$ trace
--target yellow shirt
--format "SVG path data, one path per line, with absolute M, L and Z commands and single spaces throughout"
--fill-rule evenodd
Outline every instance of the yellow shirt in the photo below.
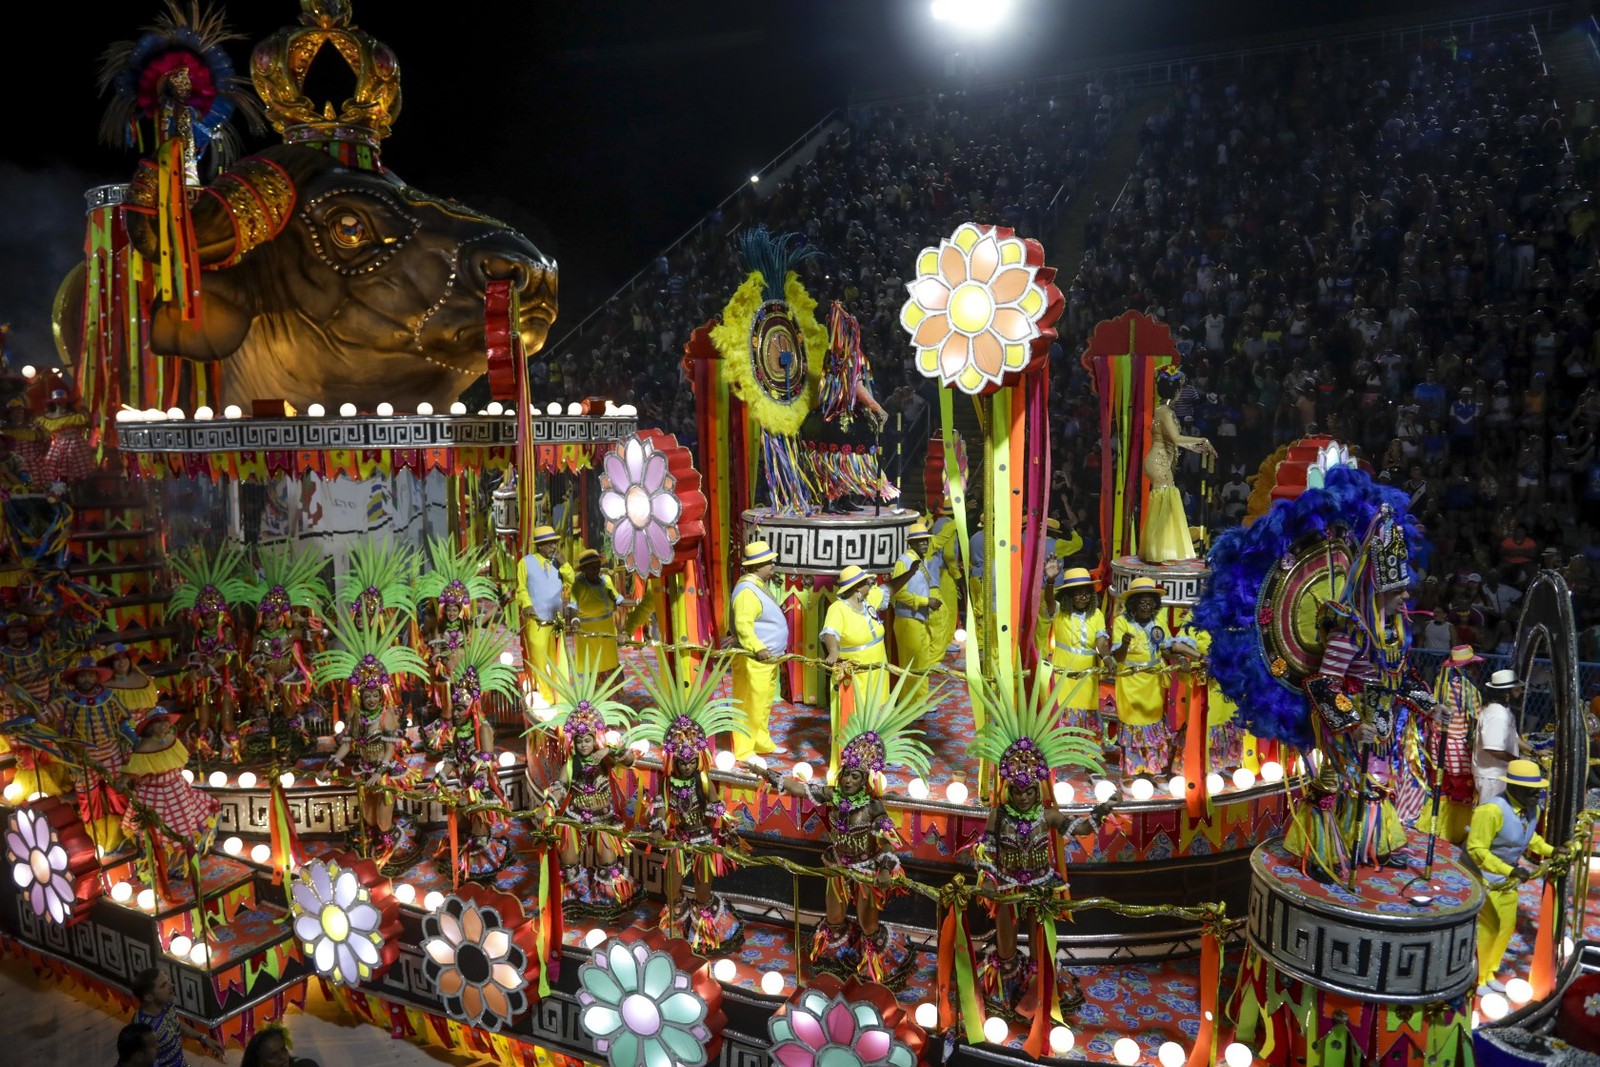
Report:
M 862 666 L 882 665 L 887 663 L 884 623 L 875 615 L 858 611 L 846 601 L 837 600 L 828 608 L 821 634 L 832 634 L 837 640 L 840 659 Z
M 1237 705 L 1225 696 L 1214 676 L 1207 672 L 1207 726 L 1225 725 L 1233 720 L 1237 711 Z M 1186 626 L 1174 641 L 1191 643 L 1204 659 L 1209 657 L 1212 639 L 1208 631 Z
M 1145 629 L 1123 614 L 1116 617 L 1111 635 L 1111 644 L 1113 651 L 1120 645 L 1124 634 L 1133 635 L 1124 660 L 1120 663 L 1116 683 L 1117 717 L 1129 726 L 1148 726 L 1162 719 L 1165 714 L 1164 699 L 1167 675 L 1154 671 L 1129 671 L 1130 668 L 1158 667 L 1163 664 L 1161 644 L 1154 648 Z M 1163 631 L 1159 625 L 1152 624 L 1152 631 Z
M 1492 802 L 1482 804 L 1474 809 L 1464 851 L 1480 871 L 1504 877 L 1514 873 L 1515 867 L 1494 854 L 1490 849 L 1504 824 L 1504 815 L 1498 804 Z M 1549 857 L 1555 849 L 1535 831 L 1529 840 L 1528 849 L 1541 857 Z
M 1103 611 L 1096 608 L 1087 613 L 1080 614 L 1068 609 L 1059 610 L 1049 621 L 1049 663 L 1055 669 L 1074 673 L 1092 670 L 1100 666 L 1100 658 L 1095 648 L 1099 637 L 1107 636 Z M 1099 675 L 1080 675 L 1062 680 L 1067 706 L 1082 710 L 1093 710 L 1099 707 Z

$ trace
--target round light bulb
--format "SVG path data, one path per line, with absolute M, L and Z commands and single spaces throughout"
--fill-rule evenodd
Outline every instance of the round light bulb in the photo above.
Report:
M 585 947 L 592 950 L 598 948 L 606 939 L 606 934 L 604 930 L 600 928 L 591 928 L 584 937 L 584 942 Z
M 1284 769 L 1280 763 L 1273 761 L 1269 761 L 1262 764 L 1260 768 L 1260 777 L 1262 781 L 1269 783 L 1276 783 L 1282 781 L 1284 774 Z
M 721 750 L 716 752 L 713 758 L 713 763 L 717 770 L 724 772 L 731 772 L 736 767 L 736 760 L 733 753 L 729 750 Z
M 198 421 L 209 421 L 214 419 L 214 412 L 212 408 L 203 404 L 194 411 L 194 419 Z
M 764 770 L 768 768 L 768 761 L 762 756 L 757 754 L 751 756 L 748 762 L 757 767 Z
M 340 416 L 348 418 L 357 415 L 357 408 L 354 403 L 346 402 L 340 406 L 339 412 Z
M 142 910 L 149 911 L 153 911 L 155 906 L 155 895 L 152 889 L 144 889 L 139 891 L 136 897 L 136 904 Z
M 426 401 L 421 401 L 416 406 L 416 414 L 424 416 L 433 415 L 434 411 L 432 404 Z
M 243 414 L 242 409 L 239 405 L 227 405 L 224 409 L 224 418 L 233 419 L 241 418 Z
M 1243 790 L 1252 787 L 1256 781 L 1256 774 L 1247 767 L 1240 767 L 1233 772 L 1232 779 L 1234 786 L 1238 789 Z
M 143 421 L 155 422 L 166 421 L 167 416 L 164 410 L 153 408 L 144 409 L 143 416 Z
M 403 905 L 410 905 L 415 902 L 416 890 L 414 885 L 402 882 L 395 885 L 393 892 L 396 901 Z
M 946 797 L 951 803 L 964 804 L 969 800 L 969 788 L 961 781 L 952 781 L 946 788 Z
M 1075 787 L 1068 781 L 1056 781 L 1053 787 L 1053 794 L 1056 802 L 1060 807 L 1072 804 L 1075 799 Z
M 1489 992 L 1481 998 L 1479 1007 L 1483 1017 L 1491 1021 L 1498 1021 L 1510 1012 L 1510 1003 L 1503 994 L 1495 992 Z
M 242 852 L 243 848 L 242 840 L 237 836 L 229 836 L 223 842 L 223 849 L 228 855 L 237 856 Z
M 546 414 L 553 416 L 557 416 L 561 414 L 562 410 L 562 405 L 558 402 L 550 402 L 546 408 Z
M 295 783 L 295 775 L 289 771 L 285 771 L 279 777 L 279 783 L 284 789 L 292 788 Z
M 1093 793 L 1097 801 L 1103 803 L 1112 799 L 1118 792 L 1116 785 L 1110 781 L 1102 779 L 1095 782 L 1093 786 Z
M 1252 1051 L 1247 1045 L 1237 1041 L 1229 1044 L 1224 1051 L 1224 1060 L 1228 1067 L 1250 1067 L 1254 1060 L 1254 1055 Z
M 118 423 L 127 423 L 140 421 L 140 413 L 128 408 L 120 409 L 116 414 L 115 421 Z
M 324 417 L 326 413 L 325 407 L 320 403 L 312 403 L 307 409 L 307 416 L 317 418 Z
M 927 782 L 923 779 L 919 777 L 913 779 L 908 783 L 907 790 L 909 796 L 913 799 L 920 800 L 924 800 L 928 798 L 930 791 Z
M 390 417 L 394 415 L 394 408 L 391 402 L 381 402 L 376 406 L 375 413 L 381 417 Z
M 933 1003 L 925 1001 L 917 1006 L 914 1013 L 915 1022 L 925 1030 L 930 1030 L 937 1025 L 938 1011 Z
M 190 962 L 197 966 L 206 966 L 209 961 L 210 953 L 209 946 L 203 942 L 196 942 L 189 953 Z
M 1562 941 L 1562 957 L 1566 958 L 1571 956 L 1575 949 L 1575 941 L 1569 936 L 1565 936 Z
M 793 774 L 795 778 L 801 781 L 810 781 L 813 777 L 814 771 L 809 763 L 797 763 L 793 769 Z
M 1134 781 L 1130 790 L 1133 800 L 1141 802 L 1152 800 L 1155 791 L 1153 783 L 1147 779 L 1141 778 Z
M 455 415 L 464 415 L 467 411 L 466 405 L 463 402 L 458 401 L 451 403 L 450 414 Z
M 435 890 L 428 892 L 424 898 L 423 905 L 425 910 L 432 912 L 437 910 L 443 905 L 445 898 L 441 892 Z
M 510 651 L 505 651 L 500 654 L 499 660 L 502 665 L 507 666 L 512 666 L 516 659 Z
M 1009 1029 L 1006 1021 L 997 1016 L 990 1016 L 984 1022 L 982 1029 L 987 1042 L 995 1044 L 1004 1044 L 1009 1034 Z
M 954 631 L 953 638 L 955 643 L 965 645 L 968 635 L 964 628 L 958 628 Z
M 579 402 L 572 402 L 567 407 L 567 414 L 570 416 L 581 416 L 583 413 L 583 405 Z
M 1169 781 L 1168 788 L 1170 795 L 1175 799 L 1183 799 L 1185 795 L 1187 787 L 1187 782 L 1183 775 L 1176 775 Z
M 250 855 L 252 860 L 258 864 L 265 864 L 271 859 L 271 849 L 269 845 L 262 843 L 252 847 Z
M 775 970 L 770 970 L 763 973 L 760 980 L 761 991 L 768 996 L 779 996 L 784 992 L 786 981 L 782 973 Z
M 1182 1067 L 1186 1063 L 1187 1057 L 1183 1046 L 1174 1041 L 1166 1041 L 1158 1049 L 1157 1058 L 1162 1067 Z
M 613 747 L 620 743 L 621 736 L 619 732 L 615 730 L 608 730 L 603 734 L 603 739 L 606 745 Z
M 2 796 L 7 803 L 15 805 L 21 802 L 24 795 L 23 786 L 18 782 L 14 781 L 6 786 L 0 796 Z
M 111 894 L 113 900 L 121 903 L 125 903 L 133 897 L 133 890 L 131 885 L 126 882 L 118 882 L 112 887 Z
M 191 938 L 180 934 L 172 937 L 168 947 L 169 953 L 176 956 L 186 957 L 193 947 L 193 942 Z
M 1224 780 L 1220 773 L 1212 772 L 1206 776 L 1206 787 L 1209 795 L 1215 795 L 1220 794 L 1225 787 Z
M 183 421 L 186 417 L 184 410 L 180 407 L 175 406 L 167 409 L 166 416 L 169 421 Z
M 1505 984 L 1505 994 L 1510 1003 L 1514 1005 L 1520 1005 L 1525 1004 L 1533 998 L 1534 992 L 1531 982 L 1519 977 L 1508 980 Z
M 1128 1037 L 1121 1037 L 1113 1045 L 1113 1055 L 1116 1061 L 1124 1067 L 1131 1067 L 1139 1061 L 1140 1055 L 1140 1048 L 1137 1041 Z
M 31 380 L 37 376 L 37 369 L 32 365 L 24 365 L 21 372 L 24 378 Z
M 245 771 L 239 774 L 237 781 L 239 787 L 243 789 L 253 789 L 257 784 L 257 777 L 252 771 Z
M 650 744 L 647 740 L 639 739 L 630 744 L 629 748 L 643 755 L 649 753 L 650 749 Z M 758 759 L 761 757 L 753 757 L 752 760 Z
M 342 720 L 334 722 L 333 731 L 334 735 L 342 734 L 346 727 L 346 723 Z
M 625 417 L 632 417 L 637 416 L 638 412 L 636 406 L 632 404 L 628 404 L 620 406 L 619 413 Z
M 227 776 L 225 772 L 218 770 L 211 773 L 208 777 L 208 784 L 213 788 L 221 788 L 227 785 Z
M 186 783 L 192 785 L 195 779 L 194 772 L 188 768 L 183 768 L 181 773 Z
M 1049 1035 L 1049 1041 L 1051 1052 L 1057 1056 L 1064 1056 L 1075 1046 L 1075 1034 L 1069 1027 L 1057 1025 L 1051 1028 Z
M 737 973 L 735 964 L 730 958 L 720 958 L 712 964 L 712 976 L 720 983 L 727 984 L 733 982 Z
M 498 760 L 500 766 L 504 768 L 509 768 L 515 763 L 515 757 L 513 753 L 509 751 L 504 751 L 500 753 Z
M 501 402 L 496 400 L 488 403 L 486 410 L 488 415 L 497 416 L 504 414 L 505 410 Z

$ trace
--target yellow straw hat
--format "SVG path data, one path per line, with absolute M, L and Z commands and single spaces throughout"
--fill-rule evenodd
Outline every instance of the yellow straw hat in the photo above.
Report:
M 757 566 L 777 559 L 777 552 L 764 540 L 757 540 L 745 544 L 743 552 L 743 566 L 748 567 Z
M 559 540 L 559 536 L 555 529 L 549 525 L 538 525 L 533 532 L 533 543 L 538 544 Z
M 836 594 L 841 598 L 847 596 L 858 586 L 871 578 L 871 574 L 860 567 L 855 565 L 848 565 L 840 571 L 835 587 Z
M 1133 579 L 1120 595 L 1120 599 L 1124 602 L 1131 597 L 1142 594 L 1152 594 L 1163 598 L 1168 591 L 1153 579 L 1142 576 Z

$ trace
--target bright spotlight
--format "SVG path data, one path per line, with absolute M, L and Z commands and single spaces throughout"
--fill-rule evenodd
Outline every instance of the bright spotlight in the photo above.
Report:
M 1009 0 L 933 0 L 930 10 L 934 20 L 947 23 L 960 30 L 987 31 L 995 29 L 1007 20 L 1011 6 Z

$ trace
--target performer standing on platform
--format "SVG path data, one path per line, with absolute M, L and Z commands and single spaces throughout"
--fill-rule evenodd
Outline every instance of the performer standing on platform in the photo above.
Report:
M 1095 580 L 1086 568 L 1070 568 L 1057 578 L 1052 572 L 1053 564 L 1047 561 L 1047 576 L 1055 582 L 1054 613 L 1048 618 L 1048 676 L 1057 688 L 1065 724 L 1088 731 L 1104 743 L 1104 728 L 1100 714 L 1100 683 L 1103 671 L 1115 670 L 1103 611 L 1099 608 Z
M 858 321 L 835 300 L 828 314 L 829 346 L 824 358 L 817 403 L 801 426 L 803 448 L 811 483 L 825 498 L 824 513 L 847 514 L 854 510 L 851 499 L 862 506 L 893 501 L 900 491 L 883 473 L 876 438 L 888 416 L 874 396 L 871 367 L 862 349 Z
M 1482 804 L 1504 793 L 1504 774 L 1511 761 L 1523 755 L 1525 747 L 1518 731 L 1516 718 L 1509 705 L 1521 695 L 1523 686 L 1512 669 L 1494 671 L 1484 689 L 1490 701 L 1480 710 L 1473 739 L 1472 770 L 1478 804 Z
M 852 564 L 841 571 L 834 589 L 837 599 L 829 606 L 819 635 L 824 648 L 824 662 L 834 673 L 830 702 L 830 736 L 833 740 L 829 772 L 837 770 L 841 736 L 847 724 L 847 701 L 854 707 L 882 704 L 887 699 L 890 688 L 885 643 L 885 627 L 878 614 L 883 604 L 883 597 L 871 574 Z
M 913 684 L 921 696 L 928 691 L 927 671 L 942 661 L 944 646 L 935 644 L 929 619 L 942 606 L 935 583 L 930 580 L 929 560 L 941 546 L 934 546 L 931 532 L 923 521 L 917 520 L 907 532 L 907 547 L 898 558 L 891 573 L 891 580 L 904 578 L 904 584 L 893 594 L 896 666 L 913 674 Z
M 1472 743 L 1483 698 L 1465 672 L 1470 665 L 1484 662 L 1469 645 L 1452 647 L 1432 690 L 1438 711 L 1433 717 L 1411 717 L 1408 726 L 1407 749 L 1414 749 L 1414 762 L 1420 772 L 1421 783 L 1429 794 L 1438 793 L 1438 818 L 1435 822 L 1431 800 L 1426 797 L 1414 826 L 1424 832 L 1433 832 L 1454 844 L 1461 845 L 1479 800 L 1472 770 Z
M 121 824 L 124 833 L 143 848 L 147 884 L 157 888 L 166 879 L 180 876 L 187 861 L 208 851 L 215 836 L 221 806 L 215 797 L 184 780 L 183 771 L 190 754 L 172 730 L 180 716 L 157 708 L 143 716 L 136 728 L 138 739 L 123 769 L 129 803 Z M 142 809 L 149 809 L 161 825 L 149 825 Z
M 1164 654 L 1171 645 L 1171 638 L 1155 620 L 1166 589 L 1147 577 L 1134 577 L 1122 594 L 1123 609 L 1117 616 L 1110 636 L 1112 657 L 1118 664 L 1115 687 L 1122 776 L 1151 778 L 1167 774 L 1171 760 L 1171 732 L 1166 719 L 1165 695 L 1168 683 Z
M 3 619 L 7 643 L 0 645 L 0 723 L 27 716 L 38 717 L 48 703 L 55 681 L 51 658 L 37 631 L 37 624 L 25 615 L 13 613 Z M 48 796 L 60 795 L 70 788 L 70 778 L 53 757 L 29 745 L 19 744 L 14 747 L 4 736 L 0 736 L 0 752 L 15 751 L 17 759 L 16 780 L 28 794 L 35 792 Z
M 35 427 L 50 436 L 50 444 L 42 462 L 42 472 L 46 485 L 60 482 L 69 485 L 85 480 L 99 468 L 93 450 L 87 441 L 88 417 L 72 406 L 66 389 L 58 388 L 51 392 L 46 411 L 35 419 Z
M 516 672 L 500 656 L 510 648 L 512 636 L 502 630 L 471 629 L 453 658 L 452 672 L 448 679 L 448 700 L 439 747 L 442 757 L 434 776 L 437 783 L 451 782 L 458 798 L 468 806 L 500 804 L 510 806 L 499 784 L 494 727 L 481 713 L 481 698 L 486 693 L 494 693 L 511 702 L 518 698 Z M 477 810 L 466 817 L 468 839 L 457 860 L 466 878 L 482 878 L 501 870 L 511 857 L 510 842 L 491 832 L 504 823 L 503 815 Z M 448 855 L 448 840 L 440 848 Z
M 118 700 L 127 711 L 136 715 L 155 706 L 160 700 L 160 690 L 154 681 L 136 665 L 136 651 L 121 642 L 110 645 L 109 654 L 99 661 L 99 665 L 111 670 L 112 676 L 106 683 L 107 687 L 113 690 Z
M 959 651 L 953 643 L 955 631 L 959 628 L 960 604 L 958 582 L 963 573 L 959 549 L 953 535 L 946 535 L 945 531 L 955 526 L 947 501 L 941 500 L 935 510 L 935 516 L 930 526 L 937 544 L 940 537 L 947 537 L 937 555 L 926 561 L 930 571 L 930 587 L 936 589 L 940 608 L 930 613 L 929 626 L 935 646 L 949 652 Z
M 84 655 L 61 675 L 64 686 L 49 707 L 48 717 L 64 737 L 81 745 L 85 757 L 114 775 L 124 767 L 136 738 L 127 711 L 107 684 L 113 672 L 99 665 L 92 656 Z M 94 843 L 105 852 L 112 852 L 122 842 L 119 824 L 126 805 L 96 769 L 86 766 L 75 771 L 78 805 L 85 825 Z
M 562 638 L 562 624 L 565 607 L 572 593 L 574 575 L 571 567 L 560 562 L 557 555 L 560 537 L 551 525 L 538 525 L 533 532 L 534 551 L 521 558 L 517 570 L 514 600 L 521 623 L 525 664 L 542 698 L 548 703 L 553 701 L 554 693 L 548 688 L 545 677 L 565 672 L 565 644 Z
M 733 698 L 746 729 L 735 732 L 733 742 L 736 759 L 780 751 L 770 732 L 770 715 L 778 693 L 778 658 L 790 652 L 790 628 L 771 584 L 776 568 L 777 554 L 765 540 L 746 543 L 743 552 L 744 572 L 734 587 L 732 598 L 733 628 L 738 647 L 749 655 L 735 656 L 731 667 Z
M 1544 859 L 1558 852 L 1536 832 L 1541 816 L 1541 796 L 1550 784 L 1538 764 L 1531 760 L 1513 759 L 1502 776 L 1504 793 L 1478 806 L 1472 815 L 1465 851 L 1472 868 L 1484 882 L 1485 897 L 1478 921 L 1479 996 L 1490 991 L 1504 992 L 1505 986 L 1495 977 L 1515 929 L 1518 910 L 1518 890 L 1524 880 L 1515 876 L 1522 857 L 1530 851 Z
M 1153 412 L 1151 445 L 1144 459 L 1144 473 L 1149 485 L 1148 504 L 1139 541 L 1139 557 L 1147 563 L 1163 563 L 1196 558 L 1180 492 L 1173 480 L 1179 449 L 1197 452 L 1204 456 L 1215 458 L 1215 449 L 1207 439 L 1183 434 L 1171 404 L 1184 383 L 1184 374 L 1174 366 L 1167 366 L 1156 373 L 1156 393 L 1160 402 Z
M 906 849 L 883 803 L 882 773 L 889 765 L 914 778 L 926 776 L 932 756 L 919 731 L 909 728 L 932 706 L 932 698 L 913 698 L 904 679 L 891 694 L 886 687 L 859 703 L 838 737 L 842 742 L 839 773 L 834 784 L 783 777 L 773 770 L 749 764 L 749 769 L 783 792 L 805 798 L 822 807 L 828 842 L 823 858 L 825 866 L 851 871 L 856 877 L 829 879 L 825 921 L 819 924 L 809 953 L 813 969 L 847 978 L 856 977 L 897 990 L 904 987 L 916 959 L 903 935 L 880 923 L 879 915 L 891 879 L 902 872 L 898 854 Z M 853 902 L 855 921 L 847 912 Z
M 649 601 L 634 603 L 620 596 L 610 577 L 602 572 L 602 557 L 598 550 L 588 548 L 579 553 L 577 574 L 571 582 L 572 600 L 568 609 L 570 619 L 576 626 L 575 658 L 584 668 L 606 674 L 619 668 L 618 645 L 619 630 L 615 614 L 619 606 L 629 609 L 622 632 L 630 632 L 638 627 L 649 612 Z

